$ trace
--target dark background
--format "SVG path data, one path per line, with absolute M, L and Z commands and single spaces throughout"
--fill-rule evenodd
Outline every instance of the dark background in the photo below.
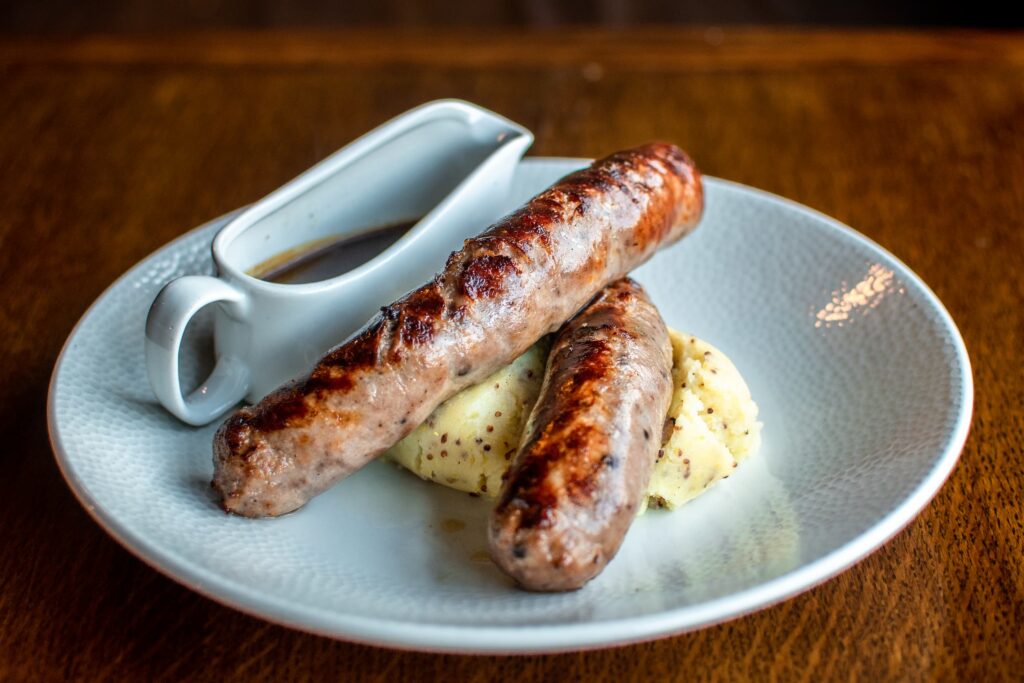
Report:
M 629 26 L 641 24 L 790 24 L 856 26 L 953 26 L 1006 28 L 1024 25 L 1021 21 L 1001 17 L 995 2 L 931 2 L 900 0 L 869 0 L 865 2 L 835 2 L 824 0 L 396 0 L 332 2 L 314 0 L 23 0 L 0 3 L 0 33 L 19 34 L 100 32 L 146 32 L 166 30 L 293 27 L 394 26 L 411 27 L 460 26 L 544 28 L 573 25 Z

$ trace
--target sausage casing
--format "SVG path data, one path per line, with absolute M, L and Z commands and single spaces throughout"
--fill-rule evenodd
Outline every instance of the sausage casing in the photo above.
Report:
M 527 589 L 542 591 L 573 590 L 597 575 L 614 556 L 640 507 L 661 442 L 662 430 L 672 395 L 672 356 L 667 327 L 639 284 L 627 278 L 608 285 L 594 301 L 560 330 L 552 345 L 541 393 L 525 427 L 523 439 L 492 513 L 489 534 L 491 556 L 500 567 Z
M 556 330 L 608 283 L 619 278 L 695 228 L 704 207 L 700 175 L 685 153 L 668 143 L 654 143 L 599 159 L 589 168 L 570 174 L 452 254 L 441 272 L 430 282 L 387 307 L 350 340 L 325 355 L 308 377 L 280 388 L 254 406 L 242 408 L 226 420 L 214 437 L 214 484 L 226 510 L 247 516 L 272 516 L 289 512 L 376 457 L 420 423 L 442 401 L 512 361 L 542 336 Z

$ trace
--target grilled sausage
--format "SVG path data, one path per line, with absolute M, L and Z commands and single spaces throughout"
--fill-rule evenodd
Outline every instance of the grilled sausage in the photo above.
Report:
M 214 484 L 227 511 L 251 517 L 279 515 L 297 509 L 312 497 L 366 464 L 418 425 L 442 401 L 515 359 L 540 337 L 556 330 L 605 286 L 650 258 L 658 248 L 673 243 L 695 227 L 704 206 L 700 175 L 688 157 L 673 144 L 655 143 L 609 156 L 561 180 L 451 255 L 442 272 L 427 284 L 387 307 L 353 338 L 325 355 L 308 377 L 276 390 L 254 406 L 240 409 L 221 426 L 214 438 Z
M 538 591 L 575 590 L 597 575 L 616 554 L 645 494 L 662 435 L 662 429 L 672 396 L 672 354 L 666 325 L 642 288 L 628 277 L 606 287 L 596 299 L 557 334 L 549 357 L 542 390 L 525 427 L 522 443 L 504 483 L 490 521 L 489 542 L 492 559 L 525 588 Z

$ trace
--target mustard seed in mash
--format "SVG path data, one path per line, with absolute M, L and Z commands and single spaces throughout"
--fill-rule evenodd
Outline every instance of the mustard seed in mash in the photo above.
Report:
M 674 509 L 701 494 L 713 483 L 731 474 L 741 461 L 759 449 L 761 424 L 757 420 L 758 410 L 742 377 L 729 359 L 719 350 L 698 338 L 669 329 L 673 353 L 674 392 L 668 415 L 668 429 L 649 482 L 647 502 L 650 506 Z M 438 407 L 427 420 L 388 451 L 387 457 L 425 479 L 469 493 L 497 497 L 502 477 L 515 454 L 524 424 L 541 388 L 549 345 L 546 339 L 479 384 L 462 391 Z

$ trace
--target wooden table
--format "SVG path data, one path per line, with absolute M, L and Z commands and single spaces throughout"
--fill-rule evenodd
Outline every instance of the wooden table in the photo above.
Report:
M 668 679 L 991 679 L 1024 677 L 1024 456 L 1024 379 L 1020 365 L 1024 326 L 1024 34 L 848 32 L 709 29 L 525 33 L 500 32 L 195 34 L 172 36 L 0 41 L 0 418 L 5 442 L 0 489 L 0 679 L 222 679 L 515 680 L 650 681 Z M 65 337 L 92 300 L 130 265 L 190 227 L 258 198 L 357 135 L 414 104 L 443 96 L 463 97 L 504 113 L 536 131 L 535 155 L 596 155 L 653 138 L 671 139 L 688 149 L 706 172 L 777 192 L 837 217 L 885 246 L 920 274 L 946 304 L 967 340 L 977 384 L 974 425 L 960 464 L 925 513 L 884 548 L 844 574 L 784 604 L 717 627 L 652 643 L 590 653 L 518 658 L 435 656 L 352 645 L 290 631 L 223 608 L 147 568 L 105 535 L 76 503 L 55 467 L 46 433 L 44 404 L 51 367 Z

